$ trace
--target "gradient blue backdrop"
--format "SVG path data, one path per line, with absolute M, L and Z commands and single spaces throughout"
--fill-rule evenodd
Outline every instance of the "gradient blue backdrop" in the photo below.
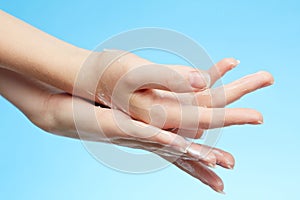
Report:
M 265 124 L 261 126 L 232 127 L 225 129 L 218 146 L 234 153 L 237 162 L 235 170 L 229 171 L 217 168 L 217 173 L 224 178 L 226 195 L 217 194 L 196 180 L 174 167 L 169 167 L 156 173 L 137 175 L 120 173 L 103 166 L 90 156 L 79 141 L 47 134 L 34 126 L 20 112 L 0 96 L 0 161 L 0 199 L 44 200 L 63 199 L 81 200 L 100 199 L 179 199 L 198 199 L 263 200 L 296 199 L 300 198 L 299 190 L 300 138 L 297 126 L 299 122 L 299 90 L 298 86 L 300 42 L 300 5 L 299 1 L 199 1 L 121 1 L 99 1 L 95 0 L 77 1 L 72 0 L 60 1 L 56 0 L 40 1 L 0 1 L 0 8 L 57 37 L 84 48 L 93 49 L 98 43 L 119 32 L 139 27 L 152 26 L 174 29 L 191 37 L 204 46 L 214 61 L 231 56 L 241 60 L 241 65 L 230 73 L 223 81 L 228 82 L 246 74 L 266 69 L 275 75 L 276 83 L 270 88 L 259 91 L 244 98 L 233 106 L 258 108 L 265 116 Z M 162 56 L 158 61 L 166 62 Z

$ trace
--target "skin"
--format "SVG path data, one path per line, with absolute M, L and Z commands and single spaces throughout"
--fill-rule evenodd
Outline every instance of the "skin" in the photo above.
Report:
M 209 106 L 210 95 L 203 95 L 212 92 L 209 88 L 228 71 L 237 65 L 238 61 L 232 58 L 224 59 L 207 71 L 197 70 L 191 67 L 174 65 L 160 65 L 139 57 L 131 53 L 118 50 L 108 50 L 101 52 L 94 52 L 76 47 L 47 34 L 0 10 L 1 35 L 0 40 L 0 64 L 5 68 L 36 79 L 72 94 L 121 110 L 137 120 L 165 129 L 190 129 L 194 130 L 220 127 L 238 124 L 259 124 L 263 122 L 262 115 L 257 110 L 242 108 L 224 108 L 218 105 Z M 264 71 L 265 78 L 261 82 L 272 82 L 272 76 Z M 228 101 L 234 101 L 236 97 L 231 91 L 232 99 L 220 104 L 226 105 Z M 211 120 L 214 112 L 220 118 Z M 170 98 L 158 98 L 162 95 L 167 96 L 174 95 Z M 226 97 L 214 98 L 224 102 Z M 221 107 L 214 110 L 208 107 Z M 190 97 L 182 95 L 187 93 Z M 221 94 L 220 90 L 217 94 Z
M 219 149 L 207 147 L 196 143 L 191 144 L 188 152 L 184 154 L 178 149 L 181 145 L 174 141 L 186 142 L 182 137 L 168 131 L 171 138 L 164 137 L 166 131 L 149 138 L 143 139 L 145 129 L 140 129 L 140 126 L 136 126 L 131 130 L 136 133 L 134 138 L 132 134 L 124 133 L 114 121 L 112 109 L 97 107 L 89 102 L 79 98 L 74 97 L 73 99 L 81 108 L 82 112 L 92 109 L 96 111 L 97 121 L 92 120 L 86 121 L 84 113 L 82 113 L 82 117 L 77 122 L 77 127 L 75 125 L 74 113 L 72 100 L 72 96 L 62 91 L 40 82 L 36 80 L 31 80 L 24 76 L 5 69 L 0 69 L 0 93 L 22 111 L 35 125 L 48 132 L 63 136 L 74 138 L 79 138 L 77 128 L 79 127 L 86 135 L 81 135 L 80 139 L 114 143 L 119 145 L 148 150 L 156 153 L 165 159 L 171 162 L 179 168 L 204 183 L 208 185 L 217 192 L 222 192 L 224 188 L 222 180 L 211 170 L 206 166 L 213 166 L 218 165 L 228 169 L 232 169 L 235 162 L 233 156 L 229 153 Z M 250 92 L 265 86 L 271 81 L 267 79 L 263 81 L 264 83 L 257 84 L 256 75 L 252 75 L 224 86 L 228 91 L 236 95 L 227 95 L 229 103 L 245 95 L 243 88 L 251 88 L 246 91 Z M 206 157 L 202 157 L 198 153 L 203 151 L 203 148 L 207 148 L 209 153 Z M 101 130 L 98 127 L 98 122 L 102 123 Z M 202 131 L 199 131 L 200 134 L 195 137 L 197 138 L 201 137 Z M 103 133 L 103 137 L 99 137 L 99 133 Z M 189 137 L 188 132 L 182 134 Z
M 229 153 L 215 148 L 206 155 L 201 155 L 202 150 L 209 147 L 189 142 L 183 137 L 200 138 L 204 129 L 243 124 L 259 124 L 263 122 L 262 115 L 257 111 L 252 109 L 238 108 L 223 108 L 228 104 L 255 90 L 273 84 L 273 77 L 268 72 L 261 72 L 236 81 L 220 88 L 211 89 L 212 85 L 227 72 L 238 65 L 238 61 L 232 58 L 224 59 L 207 71 L 196 70 L 186 66 L 156 64 L 130 53 L 118 50 L 111 50 L 93 53 L 87 50 L 76 47 L 47 34 L 0 10 L 1 33 L 0 38 L 0 93 L 17 107 L 37 126 L 48 132 L 78 139 L 78 129 L 84 133 L 80 135 L 80 139 L 111 143 L 153 151 L 193 176 L 217 191 L 223 191 L 223 184 L 220 178 L 206 167 L 218 165 L 227 168 L 234 168 L 234 159 Z M 96 120 L 87 120 L 87 111 L 93 111 L 96 115 Z M 74 119 L 74 103 L 79 110 L 79 118 Z M 93 101 L 109 106 L 107 108 L 94 106 Z M 116 116 L 124 123 L 122 128 L 114 120 Z M 211 117 L 215 114 L 221 118 L 216 120 Z M 82 74 L 89 78 L 80 79 Z M 78 96 L 73 98 L 70 94 Z
M 232 169 L 235 162 L 233 156 L 229 153 L 217 148 L 212 149 L 206 146 L 194 143 L 189 145 L 195 151 L 200 152 L 205 148 L 210 150 L 210 157 L 214 159 L 199 158 L 189 159 L 189 155 L 179 156 L 177 147 L 173 140 L 184 139 L 174 133 L 168 132 L 173 138 L 166 139 L 163 134 L 158 134 L 153 137 L 146 140 L 141 140 L 138 134 L 143 135 L 142 131 L 148 131 L 137 126 L 132 131 L 136 132 L 137 136 L 128 135 L 122 131 L 114 121 L 112 115 L 112 109 L 98 107 L 85 100 L 75 97 L 73 97 L 66 93 L 35 80 L 31 80 L 24 76 L 5 69 L 0 69 L 0 93 L 17 107 L 27 116 L 30 121 L 42 129 L 48 132 L 63 136 L 79 139 L 77 129 L 78 125 L 85 134 L 79 138 L 92 141 L 111 142 L 119 145 L 151 151 L 159 155 L 169 161 L 184 171 L 198 179 L 209 186 L 216 191 L 221 192 L 224 188 L 223 181 L 206 166 L 211 166 L 218 165 L 225 168 Z M 102 130 L 99 130 L 97 122 L 92 120 L 86 121 L 83 113 L 82 118 L 77 120 L 77 128 L 74 123 L 73 106 L 73 100 L 81 107 L 83 112 L 90 109 L 94 109 L 96 113 L 96 117 L 100 122 L 105 121 L 102 126 Z M 95 133 L 101 133 L 106 136 L 101 137 L 100 134 L 95 135 Z M 168 148 L 168 152 L 161 151 Z

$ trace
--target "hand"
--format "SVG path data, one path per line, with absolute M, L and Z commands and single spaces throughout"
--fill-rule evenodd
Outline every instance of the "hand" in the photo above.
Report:
M 239 61 L 232 58 L 223 59 L 207 71 L 200 71 L 186 66 L 168 65 L 158 65 L 132 54 L 116 50 L 107 50 L 100 53 L 95 53 L 90 57 L 80 73 L 85 76 L 79 75 L 77 89 L 81 96 L 85 96 L 102 104 L 121 110 L 136 119 L 160 128 L 167 129 L 174 129 L 179 128 L 185 132 L 192 130 L 197 132 L 195 137 L 201 134 L 201 130 L 197 131 L 199 129 L 207 129 L 239 124 L 260 124 L 263 120 L 261 114 L 255 110 L 243 108 L 223 108 L 228 104 L 233 102 L 245 95 L 263 87 L 270 86 L 273 82 L 273 77 L 267 72 L 261 72 L 243 78 L 225 86 L 212 89 L 211 86 L 227 72 L 239 64 Z M 191 78 L 193 75 L 198 75 L 198 78 Z M 89 79 L 84 79 L 84 77 L 89 77 Z M 212 117 L 219 116 L 218 119 Z
M 40 82 L 33 82 L 33 80 L 29 80 L 25 77 L 5 69 L 0 69 L 0 93 L 21 110 L 35 125 L 48 132 L 73 138 L 79 138 L 78 131 L 80 131 L 80 138 L 86 140 L 116 143 L 120 145 L 125 144 L 130 144 L 131 141 L 137 141 L 151 144 L 159 144 L 158 153 L 162 152 L 171 156 L 176 156 L 184 153 L 186 158 L 197 160 L 201 160 L 208 165 L 212 166 L 217 164 L 216 156 L 212 153 L 205 151 L 200 152 L 197 146 L 193 145 L 182 137 L 171 132 L 165 131 L 132 119 L 121 111 L 96 106 L 91 103 L 79 98 L 73 97 L 68 94 L 44 84 Z M 123 132 L 116 120 L 116 116 L 124 124 L 128 126 L 127 129 L 131 132 Z M 157 147 L 154 145 L 153 148 Z
M 96 107 L 92 104 L 79 98 L 74 97 L 75 104 L 80 107 L 81 113 L 77 116 L 83 116 L 76 120 L 74 118 L 72 97 L 67 94 L 43 84 L 39 82 L 35 82 L 8 70 L 0 69 L 0 93 L 14 104 L 35 124 L 39 127 L 49 132 L 64 136 L 75 138 L 79 138 L 77 127 L 84 134 L 79 137 L 82 139 L 96 141 L 111 142 L 119 145 L 151 151 L 171 162 L 176 161 L 174 164 L 211 187 L 218 192 L 223 191 L 223 184 L 221 179 L 205 166 L 215 166 L 216 164 L 226 168 L 232 169 L 234 166 L 234 160 L 232 155 L 219 149 L 213 148 L 211 152 L 209 147 L 198 144 L 190 144 L 189 149 L 198 152 L 198 157 L 194 157 L 187 152 L 181 158 L 180 149 L 185 147 L 187 142 L 181 136 L 149 126 L 146 128 L 141 128 L 142 123 L 138 122 L 132 129 L 136 137 L 123 132 L 119 129 L 112 116 L 113 114 L 111 109 Z M 93 109 L 96 113 L 97 118 L 96 122 L 92 117 L 87 120 L 86 111 Z M 157 130 L 157 134 L 152 137 L 144 138 L 144 132 L 148 130 L 152 131 L 153 129 Z M 132 120 L 120 111 L 116 112 L 125 117 L 123 119 Z M 206 156 L 200 154 L 205 149 L 210 153 Z M 101 123 L 102 131 L 100 132 L 97 123 Z M 77 122 L 76 126 L 73 121 Z
M 89 103 L 81 99 L 75 99 L 77 106 L 81 105 L 82 114 L 77 114 L 83 118 L 77 120 L 76 126 L 80 129 L 81 134 L 80 139 L 106 142 L 128 147 L 146 150 L 157 154 L 175 165 L 184 171 L 196 178 L 216 191 L 223 193 L 224 185 L 220 177 L 207 167 L 214 167 L 217 165 L 229 169 L 233 169 L 235 163 L 232 155 L 222 150 L 204 146 L 200 144 L 193 143 L 189 143 L 182 137 L 173 133 L 161 130 L 136 121 L 131 119 L 122 112 L 117 111 L 120 115 L 124 115 L 124 124 L 130 124 L 133 122 L 138 122 L 133 126 L 131 127 L 132 133 L 124 133 L 114 121 L 112 110 L 103 108 L 95 107 Z M 49 108 L 53 107 L 53 112 L 56 112 L 55 116 L 51 117 L 57 119 L 57 122 L 52 124 L 50 130 L 54 133 L 65 136 L 75 138 L 79 137 L 76 129 L 74 126 L 73 112 L 71 108 L 71 97 L 67 94 L 61 94 L 53 97 L 48 102 L 48 106 Z M 102 128 L 103 133 L 99 132 L 98 123 L 85 115 L 85 110 L 95 109 L 97 118 L 100 119 L 98 122 Z M 145 137 L 148 131 L 152 132 L 154 128 L 158 133 L 152 137 Z M 61 126 L 65 123 L 65 127 Z M 86 118 L 90 119 L 87 122 Z M 140 126 L 147 127 L 146 129 Z M 58 112 L 54 110 L 61 110 Z

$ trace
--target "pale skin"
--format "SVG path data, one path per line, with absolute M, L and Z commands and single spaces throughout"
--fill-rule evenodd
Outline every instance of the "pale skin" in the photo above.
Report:
M 141 148 L 152 151 L 155 149 L 157 154 L 164 153 L 164 158 L 170 160 L 183 152 L 183 157 L 178 159 L 174 164 L 219 192 L 223 191 L 223 184 L 220 178 L 211 171 L 207 166 L 219 165 L 226 168 L 233 168 L 234 162 L 232 155 L 219 149 L 214 149 L 205 157 L 199 153 L 205 147 L 199 144 L 187 142 L 183 137 L 200 138 L 204 129 L 243 124 L 260 124 L 263 120 L 261 114 L 257 110 L 242 108 L 223 108 L 228 104 L 257 89 L 271 85 L 274 79 L 268 72 L 262 72 L 251 75 L 217 89 L 209 89 L 213 84 L 227 72 L 238 65 L 238 61 L 232 58 L 228 58 L 220 61 L 208 71 L 198 71 L 187 66 L 167 65 L 158 65 L 130 53 L 119 51 L 93 53 L 95 59 L 100 62 L 90 63 L 90 71 L 85 71 L 87 79 L 79 85 L 78 95 L 85 99 L 113 105 L 116 109 L 96 107 L 88 101 L 78 98 L 73 99 L 82 110 L 95 110 L 97 114 L 97 120 L 101 125 L 103 137 L 95 136 L 99 131 L 98 126 L 92 121 L 87 124 L 86 118 L 82 114 L 82 128 L 86 134 L 81 135 L 81 139 L 113 143 L 134 148 Z M 76 77 L 82 65 L 91 52 L 87 50 L 76 47 L 51 36 L 1 11 L 0 16 L 1 31 L 0 42 L 0 93 L 16 106 L 37 126 L 49 132 L 78 139 L 78 134 L 73 120 L 72 94 Z M 138 76 L 131 75 L 124 81 L 125 89 L 123 93 L 118 93 L 119 97 L 129 96 L 129 106 L 125 108 L 126 102 L 114 102 L 112 98 L 114 89 L 121 77 L 138 68 L 140 66 L 149 71 Z M 131 124 L 143 123 L 153 125 L 148 128 L 159 133 L 150 137 L 145 137 L 147 129 L 140 129 L 138 125 L 130 127 L 131 133 L 124 133 L 113 120 L 113 114 L 117 114 Z M 183 117 L 178 114 L 182 111 L 191 113 L 201 114 L 201 119 L 196 117 L 184 118 L 186 124 L 197 124 L 194 130 L 182 129 L 179 135 L 168 130 L 177 130 Z M 161 112 L 151 113 L 153 105 L 161 105 L 167 114 L 164 124 L 157 124 L 161 119 Z M 212 111 L 224 113 L 224 123 L 220 124 L 211 123 Z M 94 86 L 95 75 L 103 70 L 103 75 L 98 83 Z M 156 84 L 145 84 L 136 91 L 130 89 L 140 85 L 141 80 Z M 153 69 L 168 69 L 157 76 L 153 76 Z M 99 97 L 99 93 L 104 93 L 105 103 Z M 121 55 L 119 62 L 112 62 L 117 56 Z M 183 81 L 179 83 L 173 79 L 177 76 Z M 224 99 L 217 101 L 222 94 L 226 94 Z M 170 68 L 175 73 L 168 73 Z M 117 109 L 125 110 L 125 114 Z M 167 148 L 168 152 L 160 152 Z M 113 63 L 107 65 L 108 61 Z
M 45 86 L 38 82 L 34 81 L 14 72 L 4 69 L 0 69 L 0 90 L 2 95 L 22 111 L 34 124 L 48 132 L 72 138 L 79 138 L 73 119 L 72 96 L 59 90 Z M 157 150 L 156 153 L 160 154 L 160 150 L 165 145 L 170 145 L 160 133 L 155 138 L 148 138 L 148 141 L 134 140 L 134 138 L 121 131 L 113 119 L 111 109 L 97 107 L 90 103 L 76 97 L 74 100 L 82 106 L 82 110 L 95 109 L 100 122 L 105 125 L 106 139 L 110 138 L 113 140 L 103 140 L 103 142 L 112 142 L 117 144 L 134 148 L 140 148 L 152 151 Z M 231 169 L 234 167 L 234 159 L 232 155 L 220 149 L 213 148 L 210 154 L 214 156 L 215 160 L 198 160 L 196 161 L 180 158 L 173 163 L 180 168 L 214 189 L 219 192 L 223 191 L 223 182 L 216 174 L 206 167 L 208 164 L 217 165 Z M 90 140 L 94 137 L 89 137 L 99 131 L 98 124 L 93 121 L 86 121 L 84 114 L 80 120 L 85 124 L 85 130 L 86 135 L 81 135 L 81 138 Z M 174 157 L 179 158 L 176 154 L 172 155 L 172 151 L 168 156 L 165 154 L 160 156 L 171 161 Z M 194 148 L 199 150 L 206 147 L 199 144 L 193 144 Z M 156 143 L 157 145 L 149 144 L 149 140 Z M 140 131 L 138 125 L 135 131 Z M 187 165 L 191 165 L 193 167 L 186 168 Z M 181 137 L 175 135 L 174 133 L 174 137 Z M 98 137 L 95 141 L 99 141 Z M 114 140 L 114 138 L 119 138 Z
M 151 123 L 150 114 L 152 106 L 158 104 L 163 105 L 164 109 L 167 114 L 166 121 L 161 128 L 178 128 L 181 117 L 181 111 L 189 112 L 191 110 L 205 116 L 200 121 L 198 117 L 185 118 L 186 124 L 194 124 L 198 123 L 199 127 L 205 129 L 210 127 L 212 109 L 202 107 L 211 100 L 199 95 L 200 103 L 179 107 L 178 101 L 170 98 L 167 100 L 158 100 L 157 93 L 162 91 L 156 89 L 172 90 L 172 92 L 184 93 L 201 91 L 208 88 L 223 75 L 238 64 L 238 61 L 232 58 L 226 59 L 217 64 L 207 71 L 198 71 L 188 66 L 168 65 L 160 66 L 130 53 L 122 54 L 122 50 L 121 51 L 103 52 L 91 54 L 94 56 L 89 65 L 89 71 L 84 71 L 86 79 L 81 82 L 78 87 L 78 95 L 91 100 L 95 100 L 101 103 L 105 103 L 98 98 L 100 92 L 104 94 L 106 101 L 110 103 L 112 94 L 117 81 L 125 74 L 130 74 L 123 82 L 125 86 L 123 92 L 116 95 L 122 99 L 126 99 L 130 96 L 128 108 L 125 108 L 127 102 L 117 102 L 116 107 L 120 108 L 128 114 L 137 119 L 144 122 Z M 36 79 L 72 94 L 77 74 L 80 72 L 82 65 L 91 53 L 90 51 L 76 47 L 47 34 L 3 12 L 0 12 L 1 33 L 0 42 L 0 64 L 6 68 Z M 262 116 L 259 112 L 252 109 L 244 108 L 240 109 L 224 108 L 218 110 L 225 113 L 224 125 L 245 124 L 258 124 L 263 122 Z M 255 79 L 263 78 L 257 83 L 259 86 L 265 82 L 272 83 L 272 76 L 266 72 L 258 75 Z M 93 77 L 101 72 L 98 71 L 103 71 L 103 76 L 94 90 L 95 81 L 100 77 Z M 140 73 L 136 77 L 134 73 L 129 73 L 142 66 L 144 73 Z M 130 91 L 142 82 L 150 83 L 134 91 Z M 155 121 L 161 121 L 160 113 L 156 113 L 157 119 L 151 119 L 155 126 Z M 112 62 L 117 56 L 121 56 L 121 62 Z M 223 126 L 223 124 L 217 124 L 214 126 Z M 163 70 L 157 73 L 157 69 Z M 159 84 L 163 84 L 164 88 Z

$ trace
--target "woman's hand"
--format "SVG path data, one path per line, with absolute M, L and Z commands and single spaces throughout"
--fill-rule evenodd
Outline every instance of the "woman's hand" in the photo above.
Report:
M 203 161 L 206 165 L 213 166 L 217 164 L 217 159 L 215 155 L 207 150 L 199 148 L 199 146 L 193 144 L 181 136 L 171 132 L 154 127 L 132 119 L 121 111 L 97 106 L 80 98 L 73 97 L 68 94 L 60 91 L 55 88 L 52 88 L 40 82 L 29 80 L 23 76 L 5 69 L 0 69 L 0 93 L 22 111 L 35 125 L 48 132 L 73 138 L 79 138 L 85 140 L 114 143 L 127 146 L 133 141 L 142 142 L 151 145 L 144 147 L 148 150 L 156 151 L 165 155 L 176 156 L 184 154 L 184 158 Z
M 178 167 L 195 177 L 215 190 L 219 192 L 223 191 L 223 185 L 222 180 L 206 167 L 218 165 L 230 169 L 234 168 L 234 160 L 231 154 L 221 150 L 194 143 L 190 143 L 180 136 L 133 120 L 123 113 L 119 111 L 95 106 L 89 102 L 76 97 L 72 98 L 69 94 L 63 93 L 40 82 L 29 80 L 23 76 L 11 71 L 0 69 L 0 90 L 1 94 L 21 110 L 34 124 L 48 132 L 73 138 L 78 138 L 86 140 L 95 141 L 107 142 L 129 147 L 147 150 L 157 154 L 169 161 L 174 163 Z M 132 133 L 127 133 L 123 132 L 115 121 L 114 115 L 120 115 L 126 124 L 130 124 Z M 91 118 L 87 111 L 95 111 L 95 119 Z M 78 109 L 74 111 L 74 104 Z M 148 131 L 151 135 L 146 137 Z M 75 116 L 74 112 L 79 112 Z M 80 130 L 80 136 L 77 134 Z M 202 155 L 201 152 L 207 152 Z M 73 118 L 77 115 L 77 119 Z M 156 131 L 154 135 L 152 131 Z M 193 154 L 189 154 L 192 150 Z
M 167 129 L 176 129 L 194 131 L 195 138 L 199 133 L 198 129 L 206 129 L 241 124 L 260 124 L 263 120 L 262 116 L 257 110 L 242 108 L 223 108 L 228 104 L 233 102 L 245 95 L 263 87 L 270 86 L 273 82 L 273 77 L 267 72 L 261 72 L 245 77 L 230 84 L 216 88 L 211 88 L 217 80 L 224 76 L 227 72 L 238 65 L 239 61 L 232 58 L 223 59 L 212 67 L 207 71 L 200 71 L 187 66 L 169 65 L 162 65 L 156 64 L 127 52 L 116 50 L 106 50 L 100 53 L 95 52 L 89 57 L 79 73 L 75 93 L 96 101 L 109 107 L 121 110 L 136 119 L 160 128 Z

